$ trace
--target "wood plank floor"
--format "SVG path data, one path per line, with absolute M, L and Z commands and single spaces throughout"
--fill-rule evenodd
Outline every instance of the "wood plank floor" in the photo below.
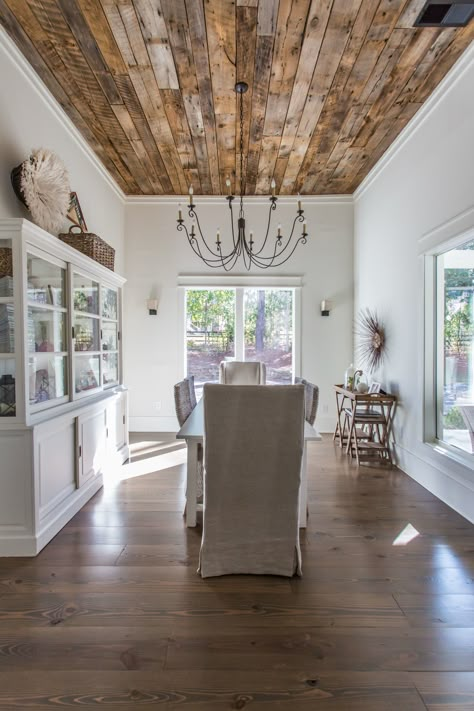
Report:
M 169 436 L 133 436 L 133 458 L 107 486 L 94 497 L 35 559 L 0 559 L 0 709 L 61 708 L 130 710 L 139 708 L 214 711 L 229 709 L 314 709 L 318 711 L 455 711 L 474 709 L 474 527 L 399 471 L 354 466 L 326 436 L 322 443 L 309 443 L 309 526 L 302 534 L 303 579 L 236 576 L 202 580 L 196 573 L 201 529 L 185 529 L 183 516 L 185 449 Z M 405 545 L 399 534 L 417 534 Z

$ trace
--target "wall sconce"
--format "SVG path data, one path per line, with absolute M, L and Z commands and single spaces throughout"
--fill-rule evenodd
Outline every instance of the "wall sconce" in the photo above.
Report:
M 146 303 L 149 315 L 157 315 L 158 304 L 158 300 L 156 299 L 148 299 Z
M 320 307 L 321 311 L 321 316 L 328 316 L 330 315 L 331 303 L 327 300 L 322 300 L 321 303 Z

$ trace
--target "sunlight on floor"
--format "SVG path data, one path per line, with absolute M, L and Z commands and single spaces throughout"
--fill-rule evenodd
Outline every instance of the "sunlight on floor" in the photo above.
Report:
M 135 461 L 131 461 L 115 469 L 113 475 L 108 476 L 104 482 L 104 484 L 107 488 L 115 486 L 122 481 L 146 475 L 178 466 L 186 463 L 186 459 L 187 453 L 185 448 L 184 448 L 160 454 Z
M 392 544 L 394 546 L 402 546 L 406 545 L 416 538 L 419 534 L 420 535 L 416 528 L 409 523 L 405 527 L 394 540 Z

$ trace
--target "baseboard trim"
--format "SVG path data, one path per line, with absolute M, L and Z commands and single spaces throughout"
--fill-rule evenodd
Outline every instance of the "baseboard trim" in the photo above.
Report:
M 130 432 L 177 432 L 179 429 L 179 425 L 176 417 L 164 416 L 161 417 L 157 416 L 150 417 L 144 416 L 129 416 L 129 428 Z
M 180 429 L 176 418 L 167 416 L 160 417 L 154 416 L 155 417 L 129 416 L 129 431 L 135 433 L 140 432 L 171 432 L 175 433 Z M 333 433 L 334 429 L 334 418 L 328 417 L 318 417 L 315 424 L 316 429 L 321 433 Z
M 22 534 L 3 536 L 0 537 L 0 557 L 33 557 L 37 555 L 103 485 L 103 478 L 100 474 L 87 486 L 71 495 L 71 500 L 66 506 L 66 508 L 61 510 L 60 514 L 52 518 L 44 525 L 36 536 L 32 534 Z

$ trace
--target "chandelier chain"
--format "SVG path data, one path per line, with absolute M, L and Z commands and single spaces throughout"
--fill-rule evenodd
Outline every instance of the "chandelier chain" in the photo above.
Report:
M 243 93 L 240 93 L 240 217 L 243 217 L 243 208 L 244 182 L 244 160 L 243 156 L 244 148 L 244 125 L 243 102 Z

